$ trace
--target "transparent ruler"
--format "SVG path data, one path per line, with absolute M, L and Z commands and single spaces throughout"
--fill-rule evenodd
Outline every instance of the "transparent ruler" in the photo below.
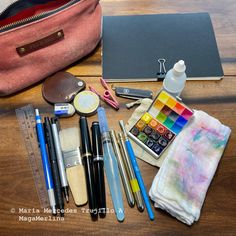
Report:
M 36 130 L 35 113 L 34 109 L 32 105 L 28 105 L 21 108 L 15 110 L 22 136 L 24 140 L 25 145 L 28 155 L 29 162 L 33 177 L 38 197 L 42 208 L 47 208 L 49 205 L 47 194 L 42 164 L 42 162 L 37 135 Z

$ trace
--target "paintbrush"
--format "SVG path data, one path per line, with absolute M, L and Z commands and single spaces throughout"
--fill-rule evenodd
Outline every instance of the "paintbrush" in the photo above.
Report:
M 72 194 L 75 204 L 79 206 L 87 203 L 87 195 L 85 175 L 84 167 L 82 161 L 80 150 L 80 141 L 79 130 L 76 126 L 72 128 L 62 129 L 59 134 L 61 145 L 61 146 L 63 153 L 66 171 L 66 173 L 68 181 Z

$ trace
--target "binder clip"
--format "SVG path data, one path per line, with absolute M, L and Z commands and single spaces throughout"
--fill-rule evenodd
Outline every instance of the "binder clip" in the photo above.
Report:
M 157 74 L 157 81 L 163 81 L 165 77 L 166 73 L 165 62 L 167 61 L 163 58 L 159 58 L 158 60 L 159 66 L 159 72 Z
M 109 105 L 113 108 L 117 110 L 119 110 L 119 104 L 118 102 L 113 95 L 106 82 L 104 79 L 100 78 L 100 81 L 102 85 L 105 89 L 104 93 L 101 95 L 91 86 L 89 86 L 90 91 L 91 91 L 98 95 L 100 99 Z

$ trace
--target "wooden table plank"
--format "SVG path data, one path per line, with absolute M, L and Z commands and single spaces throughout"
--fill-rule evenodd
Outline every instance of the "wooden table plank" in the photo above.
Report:
M 124 223 L 118 223 L 114 213 L 107 214 L 106 218 L 92 223 L 89 214 L 84 212 L 89 206 L 75 207 L 72 200 L 66 206 L 71 212 L 66 214 L 64 221 L 50 218 L 50 214 L 44 213 L 40 207 L 34 187 L 33 177 L 28 162 L 27 155 L 15 115 L 15 109 L 31 103 L 35 108 L 39 108 L 42 115 L 52 115 L 53 107 L 42 99 L 41 92 L 41 83 L 15 95 L 0 99 L 0 187 L 1 191 L 0 198 L 0 235 L 7 235 L 76 235 L 80 234 L 85 235 L 187 235 L 236 235 L 236 131 L 236 25 L 236 4 L 235 0 L 180 1 L 166 0 L 101 0 L 104 15 L 142 14 L 188 12 L 199 12 L 206 11 L 210 13 L 214 27 L 225 75 L 224 79 L 220 81 L 188 81 L 182 95 L 185 102 L 192 108 L 202 110 L 215 117 L 232 129 L 231 137 L 225 151 L 207 194 L 200 218 L 193 226 L 189 227 L 181 223 L 166 213 L 160 210 L 155 210 L 155 222 L 150 222 L 146 212 L 140 213 L 135 209 L 129 208 L 123 193 L 126 216 Z M 92 85 L 101 92 L 102 88 L 99 82 L 99 76 L 101 76 L 101 48 L 100 46 L 88 56 L 67 69 L 86 81 L 87 85 Z M 128 120 L 134 109 L 127 110 L 124 104 L 131 100 L 117 98 L 122 106 L 118 112 L 102 103 L 106 109 L 110 127 L 119 130 L 117 121 L 121 119 Z M 138 160 L 147 190 L 149 189 L 158 169 L 142 161 Z M 163 84 L 159 82 L 151 82 L 147 83 L 131 83 L 113 84 L 119 86 L 128 86 L 134 88 L 152 89 L 156 94 Z M 61 120 L 62 129 L 78 125 L 79 115 L 70 118 Z M 20 216 L 34 216 L 49 217 L 40 222 L 22 222 Z M 107 206 L 110 210 L 113 208 L 107 182 L 106 185 Z M 23 208 L 40 210 L 40 213 L 18 213 Z M 94 116 L 89 118 L 89 125 L 98 117 Z M 11 213 L 13 207 L 16 212 Z
M 1 114 L 0 118 L 1 142 L 1 149 L 0 158 L 1 162 L 0 177 L 1 181 L 0 183 L 1 193 L 0 200 L 3 204 L 0 208 L 1 228 L 1 232 L 6 233 L 10 233 L 9 224 L 12 232 L 17 234 L 25 232 L 38 233 L 43 227 L 49 235 L 70 233 L 93 234 L 124 234 L 134 235 L 169 234 L 174 231 L 176 235 L 187 235 L 190 233 L 194 235 L 209 235 L 214 234 L 233 235 L 236 231 L 235 221 L 236 219 L 236 201 L 235 197 L 236 191 L 234 187 L 236 183 L 236 146 L 234 145 L 236 141 L 235 128 L 236 130 L 236 98 L 235 94 L 236 82 L 235 77 L 228 77 L 221 81 L 207 81 L 203 82 L 189 81 L 183 93 L 184 101 L 194 108 L 203 110 L 219 119 L 225 124 L 232 128 L 232 134 L 229 142 L 207 195 L 206 199 L 199 222 L 190 227 L 186 226 L 160 210 L 155 210 L 156 219 L 153 223 L 149 221 L 146 211 L 140 214 L 136 209 L 129 208 L 125 200 L 126 219 L 124 223 L 117 223 L 114 213 L 108 214 L 105 219 L 101 219 L 96 222 L 92 222 L 89 215 L 83 211 L 89 206 L 76 208 L 71 200 L 67 207 L 72 211 L 77 213 L 67 213 L 64 221 L 27 223 L 28 222 L 19 222 L 19 216 L 34 216 L 38 215 L 46 217 L 51 216 L 48 214 L 35 214 L 25 214 L 19 213 L 19 208 L 33 208 L 40 209 L 30 169 L 28 163 L 27 157 L 19 130 L 14 111 L 17 108 L 30 103 L 41 110 L 42 115 L 51 115 L 53 110 L 52 106 L 44 101 L 41 95 L 41 85 L 36 86 L 17 95 L 6 98 L 0 99 Z M 130 100 L 119 98 L 121 104 L 121 108 L 119 112 L 115 111 L 111 108 L 104 104 L 109 122 L 109 126 L 117 130 L 119 130 L 117 120 L 122 119 L 126 121 L 133 111 L 125 109 L 125 103 Z M 149 165 L 144 162 L 138 160 L 147 189 L 149 189 L 153 179 L 158 169 Z M 141 88 L 151 89 L 157 92 L 161 87 L 161 83 L 155 82 L 149 83 L 132 83 L 128 85 L 134 88 Z M 61 120 L 62 129 L 78 125 L 78 114 L 72 118 Z M 92 84 L 102 91 L 98 78 L 84 78 L 88 85 Z M 106 185 L 107 205 L 109 209 L 112 209 L 111 199 L 107 184 Z M 89 117 L 89 125 L 93 120 L 97 117 Z M 17 212 L 13 214 L 9 212 L 14 207 Z

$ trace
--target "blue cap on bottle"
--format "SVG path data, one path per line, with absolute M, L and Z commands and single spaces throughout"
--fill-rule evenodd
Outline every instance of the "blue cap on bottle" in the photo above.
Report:
M 100 127 L 100 130 L 101 134 L 102 134 L 109 131 L 107 120 L 105 110 L 103 107 L 99 107 L 97 110 L 99 123 Z

